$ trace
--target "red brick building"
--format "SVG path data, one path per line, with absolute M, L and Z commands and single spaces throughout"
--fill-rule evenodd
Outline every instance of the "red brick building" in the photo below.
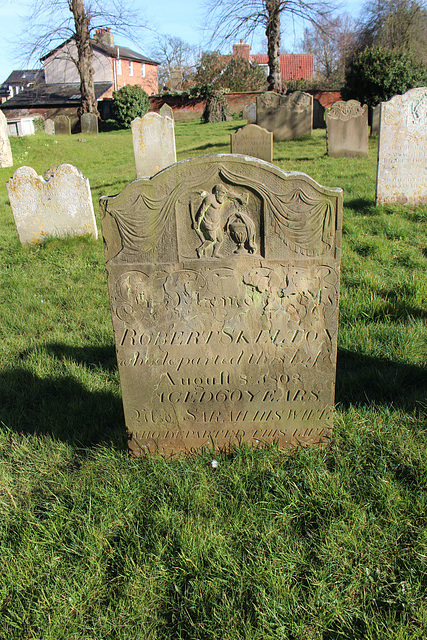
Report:
M 310 80 L 313 76 L 313 54 L 280 54 L 281 81 L 285 83 L 291 80 Z M 233 45 L 233 57 L 242 57 L 250 62 L 254 62 L 266 69 L 266 75 L 268 75 L 268 54 L 250 54 L 251 45 L 240 40 L 241 42 Z

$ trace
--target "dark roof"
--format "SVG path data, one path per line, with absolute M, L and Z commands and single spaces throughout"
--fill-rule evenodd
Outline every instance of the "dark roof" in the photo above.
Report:
M 44 82 L 44 69 L 31 69 L 29 70 L 13 70 L 9 77 L 5 80 L 3 84 L 26 84 L 38 82 Z
M 114 45 L 110 45 L 91 38 L 90 41 L 94 50 L 95 49 L 101 51 L 114 58 L 122 58 L 134 60 L 149 64 L 157 65 L 161 64 L 126 47 Z M 73 39 L 73 37 L 65 41 L 40 59 L 42 62 L 51 55 Z
M 33 88 L 21 91 L 19 94 L 9 99 L 0 106 L 0 108 L 48 106 L 69 104 L 71 105 L 80 103 L 80 85 L 77 83 L 60 83 L 56 84 L 40 84 Z M 97 100 L 113 85 L 110 82 L 94 83 L 95 89 L 95 95 Z

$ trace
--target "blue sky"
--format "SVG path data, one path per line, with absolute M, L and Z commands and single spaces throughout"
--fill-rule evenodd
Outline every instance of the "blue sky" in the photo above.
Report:
M 203 36 L 199 26 L 203 24 L 202 4 L 197 0 L 160 0 L 150 3 L 145 0 L 136 0 L 135 6 L 140 6 L 148 21 L 153 26 L 153 32 L 147 32 L 143 34 L 139 46 L 122 38 L 116 38 L 116 43 L 124 46 L 128 46 L 148 56 L 152 55 L 157 32 L 178 37 L 191 44 L 199 46 L 203 45 Z M 25 68 L 26 64 L 16 51 L 16 46 L 25 31 L 25 17 L 28 13 L 24 3 L 17 0 L 0 0 L 0 83 L 4 81 L 13 69 Z M 283 45 L 288 52 L 298 52 L 298 42 L 301 37 L 301 25 L 296 25 L 292 28 L 282 35 Z M 365 0 L 353 0 L 342 4 L 342 12 L 346 11 L 357 17 Z M 254 52 L 261 52 L 262 34 L 259 39 L 252 43 Z M 30 67 L 38 66 L 34 59 Z

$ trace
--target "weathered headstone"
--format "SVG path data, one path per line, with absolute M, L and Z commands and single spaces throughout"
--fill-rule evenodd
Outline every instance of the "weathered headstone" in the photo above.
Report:
M 45 178 L 38 175 L 33 168 L 25 166 L 19 167 L 7 184 L 9 198 L 20 241 L 24 244 L 38 242 L 50 236 L 62 237 L 66 236 L 91 235 L 97 238 L 97 231 L 88 179 L 74 166 L 69 164 L 63 164 L 45 172 Z
M 379 104 L 372 108 L 371 115 L 371 136 L 377 135 L 379 134 L 380 122 L 380 117 L 381 105 Z
M 98 134 L 98 118 L 95 114 L 91 113 L 86 113 L 81 116 L 81 133 L 89 135 L 93 134 L 96 135 Z
M 8 133 L 7 119 L 0 109 L 0 168 L 9 167 L 13 165 L 13 161 L 10 143 Z
M 151 111 L 141 118 L 139 117 L 133 120 L 131 124 L 136 170 L 137 177 L 151 176 L 155 174 L 159 171 L 176 162 L 176 155 L 174 129 L 174 122 L 172 118 L 162 116 Z
M 325 114 L 327 139 L 327 151 L 329 156 L 334 158 L 343 157 L 368 157 L 368 109 L 367 105 L 362 105 L 356 100 L 350 100 L 348 101 L 337 101 L 331 107 L 327 109 Z
M 266 129 L 273 132 L 274 140 L 288 140 L 302 137 L 312 133 L 313 110 L 313 99 L 311 95 L 300 91 L 297 91 L 285 96 L 272 92 L 264 93 L 257 97 L 257 124 Z
M 149 450 L 170 453 L 225 446 L 245 441 L 255 445 L 276 441 L 283 447 L 328 441 L 332 429 L 337 333 L 342 204 L 342 190 L 322 187 L 305 174 L 284 171 L 260 160 L 230 155 L 196 157 L 177 163 L 152 178 L 133 181 L 118 196 L 101 198 L 101 216 L 110 299 L 126 424 L 130 437 L 130 447 L 136 454 Z
M 256 122 L 256 103 L 250 103 L 243 108 L 242 117 L 242 119 L 245 119 L 248 123 L 249 124 L 255 124 Z
M 381 103 L 380 127 L 378 158 L 376 200 L 377 204 L 394 203 L 413 205 L 427 204 L 427 86 L 410 90 L 404 94 L 395 96 L 387 102 Z
M 54 120 L 52 119 L 46 119 L 44 125 L 44 129 L 46 134 L 50 135 L 54 135 L 55 133 L 55 127 Z
M 254 124 L 248 124 L 230 135 L 231 154 L 241 154 L 259 158 L 271 162 L 273 157 L 273 133 Z
M 54 118 L 55 135 L 71 135 L 71 122 L 69 117 L 65 115 L 59 115 Z
M 318 99 L 313 98 L 313 129 L 325 128 L 325 107 L 320 103 Z
M 173 110 L 167 103 L 163 104 L 159 111 L 160 115 L 164 117 L 168 117 L 172 119 L 173 121 L 174 117 Z

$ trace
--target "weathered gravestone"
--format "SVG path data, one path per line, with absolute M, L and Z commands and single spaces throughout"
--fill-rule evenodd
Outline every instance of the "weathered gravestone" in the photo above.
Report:
M 131 448 L 136 454 L 149 450 L 169 453 L 224 446 L 245 441 L 255 445 L 276 441 L 283 447 L 328 441 L 332 429 L 337 333 L 342 204 L 342 190 L 322 187 L 304 173 L 288 172 L 259 160 L 230 155 L 196 157 L 177 163 L 150 179 L 133 181 L 118 196 L 101 198 L 101 215 L 110 299 L 125 416 Z
M 380 121 L 380 117 L 381 105 L 379 104 L 372 108 L 371 113 L 371 136 L 378 135 L 379 133 Z
M 288 140 L 302 137 L 306 135 L 311 135 L 312 131 L 313 111 L 313 99 L 311 95 L 300 91 L 296 91 L 291 94 L 285 96 L 272 92 L 264 93 L 257 97 L 257 124 L 266 129 L 273 132 L 273 136 L 275 140 Z
M 174 118 L 173 110 L 167 103 L 163 104 L 159 111 L 160 115 L 164 117 L 168 117 L 173 120 Z
M 54 135 L 55 133 L 55 127 L 54 120 L 50 119 L 46 119 L 44 123 L 44 130 L 46 134 L 50 135 Z
M 49 236 L 73 236 L 90 234 L 97 238 L 97 231 L 88 179 L 74 166 L 69 164 L 63 164 L 45 172 L 45 178 L 38 175 L 33 168 L 25 166 L 19 167 L 7 184 L 9 198 L 20 241 L 24 244 L 38 242 Z
M 91 113 L 86 113 L 81 116 L 80 124 L 81 122 L 81 133 L 91 135 L 91 134 L 98 135 L 98 118 L 95 114 Z
M 7 120 L 5 116 L 1 110 L 0 112 L 0 168 L 9 167 L 13 165 L 13 161 L 11 149 L 8 133 Z
M 59 115 L 54 118 L 54 123 L 55 135 L 71 135 L 71 122 L 69 117 L 65 115 Z
M 248 123 L 249 124 L 255 124 L 256 122 L 256 103 L 250 103 L 243 108 L 242 117 L 242 119 L 245 119 Z
M 133 120 L 131 124 L 136 170 L 137 177 L 151 176 L 170 165 L 176 163 L 176 155 L 174 131 L 174 122 L 172 118 L 160 116 L 158 113 L 151 112 L 141 118 L 139 117 Z
M 259 158 L 272 163 L 273 153 L 273 134 L 265 129 L 253 124 L 248 124 L 230 135 L 231 154 L 241 154 Z
M 368 157 L 368 107 L 355 100 L 337 101 L 331 107 L 327 109 L 325 114 L 327 138 L 327 152 L 330 157 Z
M 377 204 L 392 203 L 394 202 L 411 205 L 427 204 L 427 86 L 410 90 L 402 95 L 394 96 L 390 101 L 381 103 L 380 127 L 378 157 L 376 199 Z

